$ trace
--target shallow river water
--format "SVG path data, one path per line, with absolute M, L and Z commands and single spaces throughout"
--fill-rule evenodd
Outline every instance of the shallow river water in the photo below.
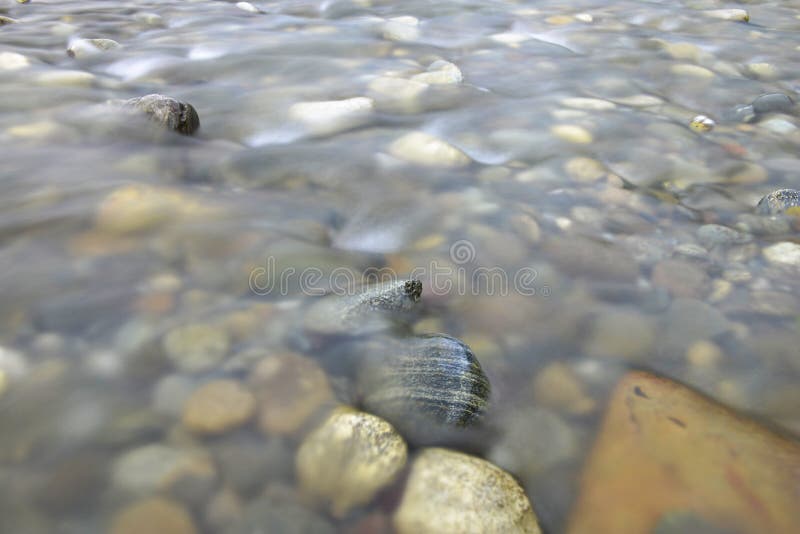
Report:
M 800 85 L 800 1 L 716 1 L 286 0 L 274 2 L 0 0 L 0 524 L 2 533 L 147 532 L 132 504 L 145 497 L 165 517 L 161 532 L 391 532 L 401 481 L 344 513 L 331 512 L 296 476 L 297 449 L 331 404 L 360 405 L 353 375 L 335 361 L 342 339 L 318 339 L 302 324 L 305 307 L 325 292 L 346 291 L 377 276 L 421 279 L 419 310 L 405 325 L 415 334 L 443 332 L 470 345 L 492 385 L 491 400 L 478 434 L 446 442 L 511 472 L 526 491 L 545 533 L 564 532 L 579 495 L 581 475 L 616 382 L 630 369 L 646 370 L 685 384 L 793 441 L 800 432 L 800 228 L 797 212 L 775 217 L 756 215 L 755 206 L 768 192 L 799 186 L 800 115 L 794 104 Z M 123 108 L 122 101 L 155 92 L 192 104 L 201 126 L 191 137 L 170 132 Z M 226 400 L 191 419 L 184 405 L 199 386 L 224 379 L 256 406 L 230 421 Z M 661 521 L 652 532 L 688 532 L 692 528 Z M 689 127 L 698 114 L 716 122 L 711 130 Z M 84 40 L 115 40 L 109 50 Z M 420 451 L 425 438 L 410 443 L 410 457 Z M 720 532 L 702 522 L 695 531 Z

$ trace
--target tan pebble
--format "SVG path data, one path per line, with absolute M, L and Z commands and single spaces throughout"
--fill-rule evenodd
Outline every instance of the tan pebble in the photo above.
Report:
M 61 87 L 67 86 L 84 87 L 89 87 L 95 81 L 95 76 L 88 72 L 73 70 L 56 70 L 41 73 L 34 78 L 34 82 L 39 85 Z
M 540 534 L 537 518 L 524 491 L 511 475 L 485 460 L 458 452 L 439 448 L 429 448 L 421 451 L 413 462 L 401 501 L 393 517 L 393 524 L 398 534 L 417 534 L 522 533 Z
M 533 384 L 535 400 L 538 404 L 560 410 L 577 415 L 582 415 L 592 412 L 596 407 L 596 402 L 586 394 L 584 386 L 571 368 L 562 362 L 553 362 L 540 371 L 535 377 Z
M 332 400 L 332 393 L 327 376 L 315 361 L 300 355 L 286 352 L 267 357 L 259 362 L 249 377 L 249 382 L 256 393 L 258 409 L 258 424 L 262 431 L 268 434 L 276 434 L 280 435 L 291 434 L 299 430 L 315 413 Z
M 638 94 L 625 97 L 616 98 L 615 101 L 619 104 L 634 107 L 641 107 L 641 108 L 657 106 L 662 104 L 663 100 L 652 95 L 642 94 Z
M 7 133 L 11 136 L 19 139 L 32 140 L 40 140 L 49 138 L 60 137 L 65 131 L 63 127 L 54 121 L 47 121 L 45 120 L 17 125 L 8 128 Z
M 442 234 L 432 234 L 419 239 L 413 243 L 412 248 L 415 250 L 429 250 L 434 249 L 442 245 L 446 241 L 446 237 Z
M 333 517 L 344 517 L 352 508 L 369 503 L 378 491 L 392 482 L 406 463 L 407 449 L 405 442 L 388 422 L 375 416 L 345 407 L 340 407 L 333 411 L 323 424 L 307 436 L 298 450 L 296 460 L 296 469 L 299 482 L 305 493 L 328 504 Z
M 0 399 L 4 395 L 8 388 L 9 382 L 7 373 L 4 369 L 0 368 Z
M 112 521 L 111 534 L 196 534 L 197 530 L 190 515 L 184 507 L 168 499 L 154 497 L 139 501 L 125 508 L 116 514 Z
M 226 355 L 229 349 L 230 341 L 226 331 L 214 324 L 196 323 L 177 327 L 168 332 L 163 340 L 163 346 L 167 356 L 176 368 L 186 372 L 199 372 L 207 370 L 218 364 Z
M 4 70 L 9 71 L 21 69 L 30 65 L 29 59 L 24 55 L 13 52 L 0 52 L 0 70 Z
M 182 422 L 187 429 L 195 433 L 205 435 L 221 434 L 243 425 L 253 417 L 255 409 L 255 397 L 238 382 L 231 380 L 219 380 L 205 384 L 193 392 L 184 405 Z
M 709 80 L 715 76 L 714 72 L 706 68 L 697 65 L 689 64 L 677 64 L 670 67 L 671 73 L 678 76 L 682 76 L 705 80 Z
M 708 301 L 714 303 L 721 302 L 730 295 L 733 289 L 733 285 L 730 281 L 718 279 L 715 279 L 712 283 L 710 292 L 708 296 Z
M 701 53 L 701 49 L 697 46 L 693 44 L 684 42 L 678 42 L 676 43 L 666 43 L 664 46 L 664 51 L 674 59 L 687 60 L 695 62 L 699 60 Z
M 525 214 L 520 214 L 512 217 L 511 220 L 511 226 L 521 237 L 531 244 L 538 244 L 541 240 L 541 230 L 539 224 L 531 215 Z
M 616 104 L 606 100 L 591 98 L 572 97 L 561 100 L 561 104 L 564 106 L 576 109 L 590 111 L 604 111 L 616 108 Z
M 734 21 L 749 22 L 749 13 L 743 9 L 718 9 L 716 10 L 709 10 L 702 12 L 707 16 L 718 19 Z
M 564 25 L 569 24 L 575 21 L 574 17 L 567 15 L 556 15 L 545 18 L 545 22 L 548 24 L 553 25 Z
M 780 78 L 780 73 L 776 67 L 769 63 L 765 63 L 749 63 L 744 65 L 745 74 L 756 79 L 767 81 L 773 81 Z
M 463 167 L 471 164 L 471 159 L 459 149 L 444 141 L 427 133 L 417 131 L 407 134 L 393 142 L 389 147 L 389 152 L 396 157 L 415 164 L 433 167 Z
M 555 136 L 564 141 L 575 144 L 588 144 L 593 141 L 593 137 L 591 133 L 583 127 L 575 125 L 556 125 L 551 128 L 551 133 Z
M 687 350 L 686 357 L 687 362 L 693 367 L 700 369 L 712 369 L 717 367 L 721 361 L 723 356 L 722 350 L 715 343 L 705 340 L 694 342 Z
M 96 215 L 96 222 L 98 229 L 109 233 L 120 234 L 135 233 L 151 229 L 165 222 L 176 214 L 178 202 L 172 191 L 140 184 L 121 187 L 112 192 L 101 202 Z
M 602 163 L 592 158 L 581 157 L 577 157 L 571 159 L 565 163 L 565 171 L 574 179 L 583 182 L 592 182 L 600 179 L 606 174 L 606 170 Z

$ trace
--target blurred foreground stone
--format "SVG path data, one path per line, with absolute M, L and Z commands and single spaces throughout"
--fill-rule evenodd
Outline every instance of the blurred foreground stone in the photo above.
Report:
M 737 414 L 682 385 L 644 372 L 631 372 L 621 380 L 612 396 L 604 422 L 583 476 L 580 495 L 570 521 L 568 532 L 573 534 L 588 533 L 638 534 L 661 532 L 671 524 L 682 525 L 687 522 L 704 525 L 703 532 L 760 533 L 800 533 L 800 444 Z

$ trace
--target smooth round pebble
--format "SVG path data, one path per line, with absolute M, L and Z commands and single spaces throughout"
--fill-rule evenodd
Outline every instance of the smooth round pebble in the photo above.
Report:
M 205 435 L 212 435 L 221 434 L 243 425 L 253 416 L 255 409 L 255 397 L 238 382 L 231 380 L 217 380 L 203 385 L 194 392 L 187 400 L 184 408 L 182 421 L 185 427 L 192 432 Z
M 550 131 L 554 136 L 566 142 L 574 144 L 589 144 L 593 142 L 593 137 L 591 133 L 583 127 L 575 125 L 554 125 Z
M 690 120 L 689 127 L 696 132 L 705 133 L 710 131 L 714 128 L 715 124 L 714 120 L 704 115 L 698 115 Z
M 138 495 L 146 495 L 154 492 L 167 490 L 183 480 L 189 480 L 198 487 L 213 483 L 217 474 L 209 454 L 193 450 L 186 450 L 155 443 L 129 450 L 115 460 L 112 467 L 112 486 L 122 492 Z
M 421 451 L 413 462 L 401 501 L 393 517 L 393 524 L 398 534 L 421 534 L 514 533 L 540 533 L 538 522 L 531 505 L 524 491 L 511 475 L 485 460 L 455 451 L 439 448 L 428 448 Z
M 112 534 L 196 534 L 197 530 L 189 513 L 184 507 L 170 500 L 158 497 L 154 497 L 139 501 L 124 508 L 114 516 L 110 530 Z
M 471 159 L 461 150 L 442 140 L 424 132 L 419 131 L 406 134 L 393 142 L 389 147 L 389 152 L 394 156 L 405 161 L 423 166 L 451 168 L 463 167 L 471 164 Z
M 763 255 L 768 262 L 774 265 L 783 266 L 800 267 L 800 244 L 789 242 L 780 242 L 773 245 L 763 248 Z
M 296 471 L 301 486 L 305 493 L 328 504 L 331 514 L 335 517 L 344 517 L 352 508 L 369 503 L 376 493 L 393 481 L 405 465 L 407 457 L 407 447 L 403 439 L 389 423 L 375 416 L 346 407 L 340 407 L 333 411 L 323 424 L 308 435 L 299 448 L 296 458 Z
M 30 60 L 25 56 L 18 53 L 4 51 L 6 52 L 0 52 L 0 70 L 10 71 L 20 69 L 30 65 Z
M 227 332 L 217 325 L 200 323 L 196 323 L 177 327 L 168 332 L 164 338 L 163 345 L 166 355 L 176 368 L 185 372 L 194 373 L 209 370 L 221 362 L 227 354 L 230 342 Z

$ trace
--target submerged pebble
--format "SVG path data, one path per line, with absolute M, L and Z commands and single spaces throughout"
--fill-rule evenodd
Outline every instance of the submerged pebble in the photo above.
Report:
M 540 533 L 536 516 L 524 491 L 511 475 L 485 460 L 458 452 L 439 448 L 429 448 L 421 451 L 413 462 L 401 501 L 393 517 L 393 524 L 398 534 L 501 533 Z
M 252 394 L 239 383 L 232 380 L 217 380 L 205 384 L 192 393 L 185 403 L 182 420 L 185 427 L 192 432 L 203 435 L 211 435 L 222 434 L 246 423 L 252 416 L 255 410 L 255 400 Z
M 777 215 L 785 213 L 793 215 L 800 215 L 800 191 L 792 189 L 781 189 L 770 193 L 762 198 L 758 203 L 755 210 L 758 215 Z
M 94 39 L 77 39 L 71 42 L 66 52 L 68 56 L 75 58 L 79 58 L 99 54 L 115 48 L 119 48 L 121 44 L 111 39 L 98 38 Z
M 198 532 L 188 511 L 181 505 L 173 501 L 158 497 L 152 497 L 134 503 L 122 509 L 113 518 L 110 530 L 111 534 L 140 534 L 146 532 L 164 534 L 194 534 Z
M 394 480 L 406 463 L 407 451 L 406 444 L 389 423 L 375 416 L 357 411 L 347 407 L 342 407 L 335 410 L 318 428 L 311 432 L 301 444 L 296 456 L 296 470 L 301 487 L 305 493 L 328 504 L 333 517 L 342 517 L 355 507 L 367 504 L 377 492 Z
M 168 129 L 186 135 L 193 135 L 200 126 L 200 121 L 196 110 L 192 105 L 160 94 L 150 94 L 144 96 L 127 100 L 125 105 L 145 113 L 155 122 Z

